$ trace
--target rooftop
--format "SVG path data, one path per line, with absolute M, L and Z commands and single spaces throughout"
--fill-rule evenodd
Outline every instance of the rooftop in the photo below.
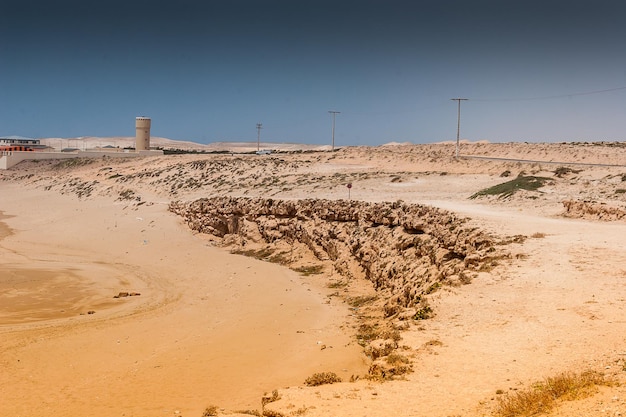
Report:
M 15 135 L 10 135 L 8 136 L 0 136 L 0 140 L 6 139 L 7 140 L 34 140 L 36 139 L 21 136 Z

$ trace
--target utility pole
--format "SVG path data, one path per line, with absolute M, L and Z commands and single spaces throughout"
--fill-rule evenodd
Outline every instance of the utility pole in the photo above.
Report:
M 465 98 L 453 98 L 450 100 L 459 102 L 458 103 L 458 107 L 457 126 L 457 136 L 456 145 L 455 158 L 458 159 L 459 157 L 459 150 L 460 130 L 460 117 L 461 101 L 466 101 L 469 99 Z
M 260 151 L 260 132 L 262 128 L 262 123 L 258 123 L 256 124 L 257 132 L 257 151 Z
M 335 118 L 336 114 L 340 114 L 340 112 L 338 111 L 328 111 L 332 116 L 332 146 L 331 150 L 334 151 L 334 142 L 335 124 Z

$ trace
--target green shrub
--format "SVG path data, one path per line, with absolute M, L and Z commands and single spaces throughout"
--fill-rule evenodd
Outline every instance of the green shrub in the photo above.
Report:
M 433 310 L 430 306 L 426 305 L 418 310 L 417 311 L 415 315 L 414 314 L 413 319 L 418 320 L 424 320 L 428 319 L 432 317 Z
M 479 197 L 492 195 L 501 198 L 508 198 L 520 190 L 536 191 L 547 183 L 550 179 L 545 177 L 529 176 L 519 176 L 513 180 L 487 188 L 476 193 L 469 197 L 471 200 Z

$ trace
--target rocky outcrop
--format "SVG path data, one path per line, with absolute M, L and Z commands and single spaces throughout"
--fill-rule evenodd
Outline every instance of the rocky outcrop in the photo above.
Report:
M 467 282 L 478 271 L 491 267 L 495 260 L 504 256 L 494 237 L 467 225 L 467 219 L 460 218 L 449 212 L 428 206 L 399 202 L 370 203 L 359 201 L 335 201 L 312 199 L 293 201 L 221 197 L 200 199 L 192 202 L 172 202 L 169 210 L 182 216 L 191 229 L 219 237 L 232 244 L 245 246 L 249 240 L 271 244 L 285 243 L 304 246 L 320 260 L 331 262 L 338 272 L 347 277 L 363 277 L 371 281 L 376 289 L 386 299 L 385 312 L 389 316 L 420 304 L 423 296 L 435 290 L 443 283 L 453 284 Z
M 562 202 L 566 211 L 562 214 L 566 217 L 577 218 L 594 219 L 608 221 L 614 221 L 626 218 L 626 208 L 608 205 L 605 203 L 601 203 L 590 201 L 568 200 Z

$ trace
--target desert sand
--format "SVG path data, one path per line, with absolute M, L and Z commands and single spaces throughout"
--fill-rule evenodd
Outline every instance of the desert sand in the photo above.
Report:
M 109 159 L 38 162 L 24 162 L 0 174 L 0 415 L 198 416 L 210 405 L 217 405 L 223 415 L 262 409 L 262 396 L 275 390 L 280 398 L 264 406 L 267 415 L 344 416 L 490 416 L 500 394 L 527 387 L 538 380 L 565 371 L 595 370 L 625 382 L 626 224 L 620 214 L 626 207 L 626 151 L 620 144 L 518 144 L 463 143 L 459 160 L 454 159 L 453 143 L 427 145 L 396 144 L 378 147 L 347 147 L 334 152 L 275 153 L 271 155 L 181 155 L 122 160 Z M 398 350 L 411 360 L 413 371 L 386 382 L 366 378 L 372 361 L 354 337 L 361 318 L 346 300 L 353 295 L 376 294 L 366 278 L 354 279 L 349 294 L 339 294 L 330 284 L 342 278 L 333 272 L 309 276 L 272 262 L 230 253 L 220 238 L 190 230 L 182 218 L 168 210 L 171 202 L 218 196 L 259 197 L 286 201 L 307 198 L 372 202 L 401 201 L 441 208 L 468 219 L 469 226 L 502 238 L 522 236 L 505 245 L 508 256 L 462 285 L 443 285 L 427 297 L 434 314 L 427 320 L 404 320 Z M 614 416 L 626 413 L 626 389 L 613 385 L 586 399 L 559 404 L 554 416 Z M 534 175 L 550 179 L 538 191 L 519 191 L 508 198 L 469 196 L 520 175 Z M 335 372 L 344 382 L 314 387 L 304 386 L 305 379 L 316 372 Z M 578 208 L 567 213 L 564 201 L 576 202 Z M 301 263 L 316 262 L 315 256 L 302 255 Z

